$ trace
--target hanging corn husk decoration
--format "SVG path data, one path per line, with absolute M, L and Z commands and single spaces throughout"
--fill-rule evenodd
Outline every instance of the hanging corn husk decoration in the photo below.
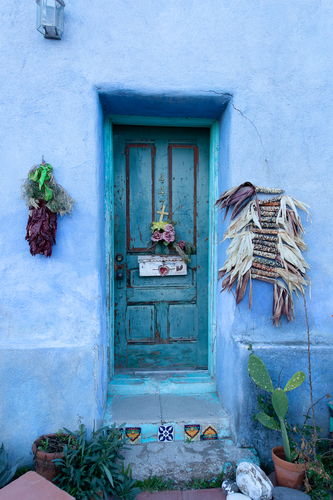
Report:
M 219 271 L 219 279 L 224 278 L 222 282 L 222 291 L 230 291 L 237 281 L 236 294 L 236 303 L 239 304 L 245 294 L 248 283 L 250 283 L 250 308 L 252 308 L 252 279 L 268 282 L 273 285 L 273 312 L 272 319 L 275 326 L 279 325 L 284 314 L 288 322 L 294 319 L 293 292 L 304 294 L 306 285 L 311 285 L 311 281 L 305 272 L 310 268 L 301 254 L 307 247 L 303 239 L 304 228 L 296 208 L 298 208 L 308 213 L 308 205 L 300 202 L 291 197 L 283 194 L 283 190 L 255 186 L 248 181 L 239 186 L 229 189 L 221 195 L 216 204 L 221 210 L 225 209 L 225 219 L 230 207 L 234 205 L 230 223 L 222 241 L 231 239 L 227 252 L 228 257 L 224 265 Z M 268 199 L 258 200 L 257 193 L 280 195 Z
M 46 163 L 43 156 L 42 163 L 33 166 L 29 172 L 27 179 L 23 181 L 21 189 L 22 193 L 21 197 L 29 208 L 29 216 L 26 231 L 26 235 L 25 239 L 28 241 L 31 255 L 41 254 L 49 258 L 52 254 L 53 244 L 56 244 L 57 214 L 63 215 L 72 212 L 75 200 L 70 197 L 61 185 L 56 182 L 52 173 L 53 169 L 51 165 Z

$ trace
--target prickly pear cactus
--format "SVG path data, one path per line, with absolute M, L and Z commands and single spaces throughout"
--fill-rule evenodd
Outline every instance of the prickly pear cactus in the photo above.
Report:
M 248 370 L 251 377 L 258 386 L 264 390 L 272 393 L 272 404 L 275 412 L 279 420 L 280 426 L 274 418 L 263 412 L 257 414 L 256 416 L 257 420 L 271 430 L 280 430 L 282 437 L 286 460 L 291 462 L 290 447 L 285 423 L 285 419 L 288 409 L 288 398 L 286 393 L 300 386 L 305 381 L 305 375 L 303 371 L 300 371 L 293 375 L 286 385 L 284 389 L 280 388 L 274 389 L 272 382 L 264 362 L 258 357 L 251 353 L 248 364 Z
M 253 354 L 251 354 L 249 358 L 248 366 L 248 370 L 251 377 L 257 385 L 268 392 L 273 392 L 274 388 L 266 367 L 263 361 L 258 357 Z
M 286 394 L 281 388 L 277 388 L 272 394 L 272 402 L 274 410 L 279 420 L 281 420 L 285 419 L 288 409 L 288 399 Z

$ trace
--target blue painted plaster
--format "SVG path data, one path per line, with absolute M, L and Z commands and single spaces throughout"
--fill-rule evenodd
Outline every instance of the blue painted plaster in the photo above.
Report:
M 330 22 L 333 6 L 328 0 L 267 2 L 176 0 L 139 0 L 129 5 L 125 0 L 92 2 L 67 0 L 65 11 L 65 33 L 61 41 L 45 40 L 35 29 L 35 1 L 1 3 L 0 104 L 1 195 L 0 241 L 0 289 L 1 437 L 13 456 L 27 456 L 32 442 L 40 433 L 75 426 L 79 413 L 89 427 L 102 418 L 107 388 L 107 344 L 105 300 L 103 197 L 104 191 L 103 130 L 104 113 L 220 118 L 220 191 L 247 180 L 259 185 L 280 187 L 311 206 L 313 222 L 304 221 L 313 289 L 308 305 L 313 355 L 314 398 L 332 390 L 332 245 L 331 218 L 333 138 L 333 115 L 331 58 L 333 38 Z M 253 312 L 247 310 L 247 295 L 237 309 L 232 296 L 218 294 L 217 317 L 217 386 L 222 402 L 229 411 L 236 442 L 259 446 L 258 436 L 265 432 L 254 426 L 251 419 L 256 393 L 248 378 L 246 343 L 250 341 L 276 375 L 283 364 L 287 374 L 297 368 L 306 370 L 306 332 L 301 301 L 295 300 L 296 322 L 274 330 L 271 324 L 272 289 L 264 283 L 253 283 Z M 30 256 L 24 237 L 28 211 L 20 198 L 19 185 L 32 165 L 40 161 L 42 156 L 53 165 L 56 178 L 77 201 L 73 216 L 59 219 L 56 245 L 51 259 Z M 293 395 L 295 408 L 303 410 L 309 398 L 306 383 Z M 328 407 L 318 409 L 320 424 L 328 429 Z M 225 244 L 217 248 L 220 266 L 225 260 Z M 220 221 L 220 240 L 227 226 Z M 269 452 L 261 446 L 263 456 Z

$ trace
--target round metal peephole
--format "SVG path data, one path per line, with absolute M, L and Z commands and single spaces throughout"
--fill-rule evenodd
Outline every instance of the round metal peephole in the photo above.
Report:
M 121 262 L 122 262 L 124 258 L 123 254 L 119 253 L 117 253 L 115 257 L 115 260 L 120 263 Z

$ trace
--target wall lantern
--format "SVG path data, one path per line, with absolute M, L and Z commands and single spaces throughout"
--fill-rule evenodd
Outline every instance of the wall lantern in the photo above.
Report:
M 64 10 L 65 4 L 63 0 L 36 0 L 37 6 L 37 30 L 44 35 L 45 38 L 57 39 L 61 39 L 64 29 Z

